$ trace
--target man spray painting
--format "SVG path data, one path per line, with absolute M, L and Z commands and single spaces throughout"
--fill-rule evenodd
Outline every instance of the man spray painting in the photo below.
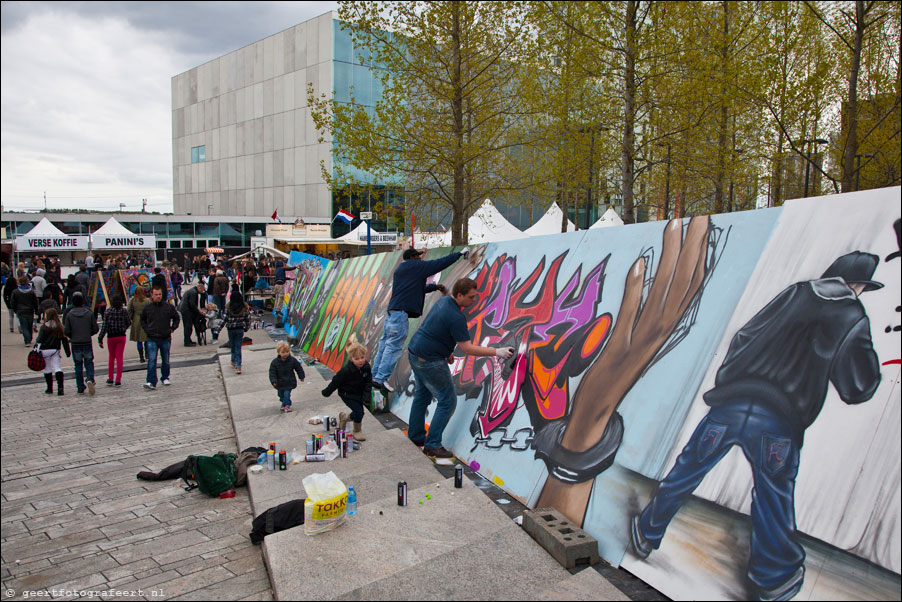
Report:
M 634 553 L 642 559 L 659 547 L 671 520 L 702 479 L 736 444 L 753 468 L 754 486 L 751 510 L 752 530 L 748 575 L 762 600 L 788 600 L 797 594 L 803 585 L 805 552 L 795 537 L 794 491 L 805 430 L 815 421 L 823 406 L 830 382 L 846 404 L 856 404 L 870 400 L 880 383 L 879 361 L 872 345 L 870 323 L 858 295 L 884 286 L 871 280 L 879 260 L 875 255 L 855 251 L 838 258 L 819 279 L 795 283 L 783 291 L 738 331 L 717 374 L 714 388 L 703 395 L 711 410 L 702 420 L 645 509 L 631 520 L 631 542 Z

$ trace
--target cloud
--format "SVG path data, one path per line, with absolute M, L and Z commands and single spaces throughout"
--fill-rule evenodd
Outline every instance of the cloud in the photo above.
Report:
M 2 197 L 4 209 L 42 208 L 44 190 L 51 208 L 69 207 L 115 209 L 124 201 L 132 209 L 140 208 L 140 199 L 148 197 L 150 210 L 172 210 L 171 78 L 177 74 L 331 9 L 335 3 L 279 3 L 107 2 L 31 3 L 3 2 L 2 7 L 2 108 Z

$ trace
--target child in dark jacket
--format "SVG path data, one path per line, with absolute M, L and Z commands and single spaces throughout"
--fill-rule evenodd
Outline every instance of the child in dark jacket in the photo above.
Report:
M 301 382 L 304 383 L 305 375 L 303 368 L 298 360 L 291 355 L 288 342 L 279 342 L 276 348 L 278 355 L 270 364 L 269 377 L 272 386 L 277 390 L 281 405 L 281 412 L 291 412 L 291 390 L 297 387 L 296 373 Z
M 351 411 L 350 416 L 342 411 L 339 416 L 339 428 L 344 431 L 346 423 L 350 420 L 354 425 L 354 437 L 359 441 L 365 441 L 362 431 L 361 421 L 364 415 L 364 403 L 370 398 L 372 387 L 372 373 L 370 365 L 366 360 L 366 349 L 361 343 L 351 342 L 346 346 L 346 351 L 349 361 L 337 372 L 328 386 L 322 390 L 322 395 L 327 397 L 337 389 L 340 397 L 345 404 Z

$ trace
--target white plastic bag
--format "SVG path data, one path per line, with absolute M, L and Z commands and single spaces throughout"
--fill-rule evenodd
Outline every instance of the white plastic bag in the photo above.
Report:
M 345 484 L 331 471 L 325 474 L 315 473 L 304 478 L 302 482 L 307 496 L 305 503 L 305 517 L 304 530 L 307 535 L 312 535 L 335 529 L 344 523 L 348 493 Z
M 325 456 L 325 461 L 330 461 L 336 459 L 340 454 L 336 443 L 330 440 L 322 446 L 321 451 Z

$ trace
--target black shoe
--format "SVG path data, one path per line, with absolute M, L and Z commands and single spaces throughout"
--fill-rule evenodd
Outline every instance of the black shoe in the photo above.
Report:
M 111 379 L 107 379 L 106 382 L 107 386 L 112 386 L 114 385 L 114 381 Z
M 630 541 L 634 555 L 641 559 L 646 559 L 654 549 L 647 541 L 643 534 L 641 532 L 638 515 L 634 515 L 631 520 Z
M 423 449 L 425 441 L 424 440 L 416 441 L 411 440 L 411 441 L 414 445 Z
M 184 344 L 185 347 L 190 347 L 197 346 L 197 343 L 193 342 L 194 341 L 189 341 Z
M 426 455 L 430 457 L 441 458 L 453 458 L 454 454 L 442 447 L 438 448 L 424 447 L 423 452 Z

